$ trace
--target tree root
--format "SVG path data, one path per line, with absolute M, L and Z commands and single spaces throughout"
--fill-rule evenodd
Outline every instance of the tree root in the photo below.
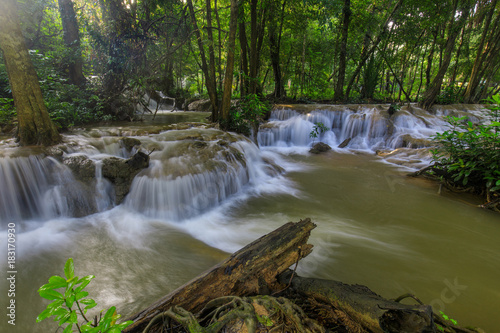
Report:
M 185 310 L 180 307 L 174 306 L 168 310 L 155 316 L 142 333 L 149 333 L 151 328 L 159 323 L 170 332 L 218 333 L 223 329 L 227 332 L 246 332 L 251 333 L 270 332 L 322 333 L 326 330 L 314 320 L 308 317 L 302 309 L 288 299 L 281 297 L 277 298 L 270 296 L 262 296 L 246 297 L 229 296 L 218 298 L 208 302 L 203 310 L 195 316 L 190 312 Z

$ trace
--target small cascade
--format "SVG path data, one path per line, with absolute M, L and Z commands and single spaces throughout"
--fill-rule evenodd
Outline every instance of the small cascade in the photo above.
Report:
M 63 216 L 73 216 L 77 210 L 82 211 L 89 209 L 89 200 L 75 181 L 71 171 L 64 165 L 52 158 L 38 155 L 34 155 L 27 157 L 8 157 L 0 158 L 0 183 L 2 187 L 0 194 L 0 220 L 2 224 L 15 221 L 38 218 L 45 219 Z
M 148 216 L 176 221 L 191 218 L 218 206 L 230 196 L 240 192 L 249 184 L 254 184 L 259 181 L 264 181 L 273 175 L 269 173 L 269 165 L 262 160 L 258 147 L 244 137 L 217 131 L 210 132 L 195 130 L 176 131 L 177 137 L 158 136 L 152 144 L 157 147 L 162 146 L 161 151 L 157 151 L 151 155 L 150 167 L 135 178 L 125 204 L 135 210 Z
M 107 210 L 113 207 L 114 201 L 115 196 L 114 189 L 110 181 L 103 177 L 102 172 L 102 168 L 103 164 L 102 160 L 95 161 L 95 169 L 96 173 L 95 176 L 96 180 L 95 191 L 96 192 L 95 199 L 95 203 L 97 211 L 100 212 Z
M 278 109 L 273 111 L 268 123 L 261 125 L 258 136 L 260 146 L 291 147 L 295 146 L 309 147 L 317 140 L 328 144 L 332 147 L 336 147 L 347 139 L 351 139 L 346 148 L 368 150 L 395 149 L 400 147 L 415 148 L 429 147 L 431 144 L 429 138 L 436 133 L 446 130 L 447 123 L 444 117 L 449 115 L 460 116 L 466 116 L 473 121 L 479 121 L 481 117 L 481 108 L 475 106 L 455 108 L 451 107 L 444 107 L 428 112 L 413 105 L 403 107 L 393 115 L 388 113 L 389 105 L 352 105 L 348 106 L 334 105 L 327 106 L 323 105 L 314 106 L 296 106 L 297 110 L 289 108 Z M 329 129 L 318 138 L 312 138 L 311 133 L 318 122 L 324 125 Z

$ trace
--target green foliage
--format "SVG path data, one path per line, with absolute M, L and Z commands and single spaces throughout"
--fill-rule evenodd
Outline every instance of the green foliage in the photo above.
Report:
M 5 124 L 11 122 L 14 117 L 15 117 L 16 113 L 13 104 L 13 99 L 11 98 L 0 98 L 0 124 Z
M 97 88 L 90 82 L 84 87 L 68 84 L 63 73 L 57 70 L 54 64 L 60 58 L 52 53 L 46 55 L 34 50 L 30 52 L 31 57 L 39 78 L 45 104 L 52 119 L 59 128 L 65 129 L 73 126 L 105 120 L 110 120 L 111 116 L 105 116 L 103 112 L 103 104 L 98 96 Z
M 463 97 L 459 92 L 459 87 L 449 86 L 444 89 L 441 92 L 436 98 L 436 99 L 435 103 L 438 104 L 445 105 L 459 103 L 463 102 Z
M 442 311 L 440 311 L 440 313 L 443 319 L 447 321 L 449 321 L 454 324 L 452 325 L 456 325 L 459 323 L 456 320 L 451 318 Z
M 128 321 L 116 325 L 116 321 L 122 316 L 116 313 L 116 308 L 113 306 L 106 310 L 101 311 L 99 318 L 95 317 L 94 321 L 89 321 L 85 316 L 88 310 L 93 308 L 98 304 L 92 299 L 87 297 L 89 293 L 83 289 L 91 282 L 94 277 L 93 275 L 89 275 L 82 278 L 75 276 L 73 259 L 69 258 L 64 267 L 64 272 L 65 278 L 56 275 L 49 278 L 49 282 L 38 289 L 39 296 L 52 301 L 45 310 L 40 313 L 36 320 L 38 322 L 52 316 L 59 326 L 68 325 L 64 328 L 63 333 L 73 332 L 73 326 L 76 326 L 78 332 L 87 333 L 118 333 L 134 322 Z M 81 325 L 77 322 L 79 314 L 86 323 Z
M 475 124 L 463 117 L 448 117 L 448 121 L 451 126 L 449 130 L 435 135 L 434 140 L 439 144 L 439 148 L 433 151 L 433 159 L 438 162 L 437 166 L 445 171 L 453 182 L 465 186 L 470 186 L 482 190 L 486 189 L 491 192 L 500 191 L 500 96 L 496 95 L 489 101 L 491 102 L 489 115 L 490 119 L 489 124 Z
M 323 133 L 329 129 L 321 122 L 317 122 L 319 123 L 315 123 L 315 124 L 312 131 L 310 132 L 309 137 L 313 138 L 313 144 L 316 138 L 317 138 Z
M 256 94 L 249 94 L 240 100 L 238 107 L 232 107 L 230 111 L 230 117 L 229 122 L 222 122 L 221 126 L 226 129 L 235 131 L 249 136 L 251 128 L 255 128 L 270 110 L 271 106 L 268 101 L 262 99 Z

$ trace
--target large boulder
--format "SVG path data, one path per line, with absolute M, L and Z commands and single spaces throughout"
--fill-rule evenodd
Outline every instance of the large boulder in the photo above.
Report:
M 116 204 L 120 204 L 128 193 L 132 182 L 135 176 L 143 169 L 149 167 L 149 155 L 139 152 L 127 160 L 114 157 L 107 158 L 103 160 L 102 171 L 102 175 L 110 181 L 115 186 Z
M 332 149 L 329 145 L 322 142 L 317 142 L 309 151 L 310 153 L 317 154 L 323 153 Z

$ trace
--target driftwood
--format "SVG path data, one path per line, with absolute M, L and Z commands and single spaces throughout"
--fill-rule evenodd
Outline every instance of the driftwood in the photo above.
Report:
M 307 243 L 311 230 L 317 226 L 308 219 L 296 223 L 290 222 L 248 245 L 197 278 L 174 291 L 146 309 L 127 319 L 135 322 L 122 332 L 128 333 L 183 332 L 217 333 L 224 329 L 228 332 L 240 332 L 242 327 L 246 326 L 245 332 L 254 333 L 278 331 L 308 333 L 341 332 L 367 333 L 425 333 L 438 331 L 464 333 L 477 331 L 460 328 L 450 324 L 434 313 L 430 305 L 425 305 L 412 295 L 405 295 L 395 300 L 388 300 L 376 294 L 365 286 L 344 284 L 336 281 L 298 277 L 289 267 L 297 267 L 298 261 L 312 252 L 312 245 Z M 409 297 L 415 299 L 419 304 L 412 305 L 402 304 L 401 300 Z
M 304 220 L 296 223 L 290 222 L 255 241 L 235 253 L 229 258 L 195 279 L 174 291 L 146 309 L 132 316 L 127 320 L 134 320 L 133 324 L 123 331 L 127 333 L 137 333 L 142 332 L 152 319 L 175 305 L 191 312 L 199 312 L 207 302 L 220 297 L 233 295 L 244 296 L 248 295 L 265 294 L 283 288 L 276 280 L 277 275 L 283 272 L 313 251 L 311 245 L 307 243 L 311 230 L 316 226 L 308 219 Z M 150 327 L 148 332 L 162 332 L 160 323 L 154 327 Z
M 305 278 L 293 276 L 290 287 L 291 292 L 307 298 L 312 298 L 324 304 L 330 305 L 333 309 L 343 311 L 347 316 L 348 322 L 343 323 L 347 326 L 355 327 L 362 332 L 435 332 L 432 310 L 430 305 L 407 305 L 386 299 L 376 294 L 364 285 L 351 285 L 340 282 L 328 280 Z M 278 277 L 283 284 L 290 280 L 292 272 L 286 272 Z

